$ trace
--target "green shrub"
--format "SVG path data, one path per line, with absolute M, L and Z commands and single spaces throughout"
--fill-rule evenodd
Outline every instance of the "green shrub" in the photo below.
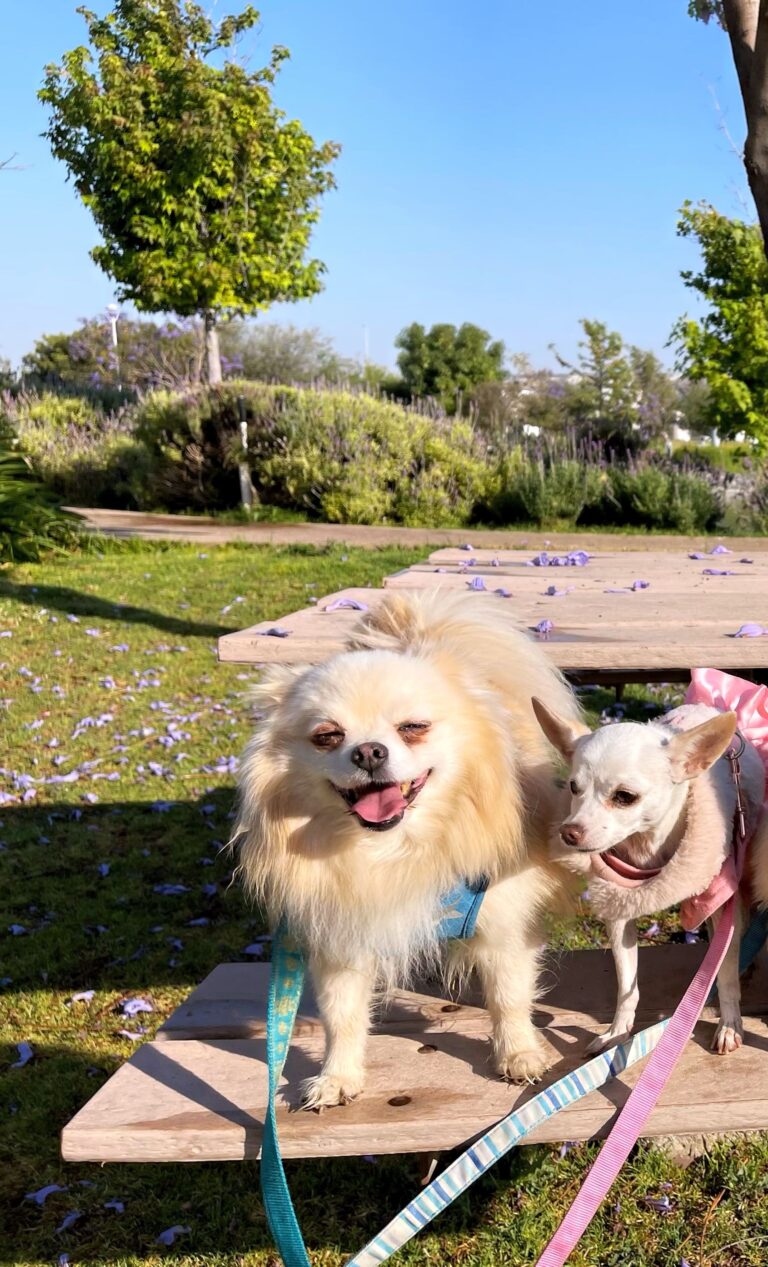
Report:
M 0 562 L 19 562 L 36 561 L 44 551 L 72 542 L 76 534 L 75 522 L 62 513 L 40 481 L 35 478 L 28 461 L 19 453 L 6 448 L 0 448 Z
M 618 522 L 631 526 L 645 527 L 689 534 L 707 530 L 715 526 L 722 509 L 720 497 L 705 476 L 674 470 L 666 470 L 656 465 L 648 464 L 629 467 L 613 466 L 610 471 L 611 494 L 618 510 Z

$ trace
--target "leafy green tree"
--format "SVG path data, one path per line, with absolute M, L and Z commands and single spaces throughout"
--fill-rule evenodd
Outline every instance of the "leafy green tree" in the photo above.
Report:
M 551 348 L 561 366 L 569 372 L 570 380 L 567 384 L 565 406 L 571 422 L 583 431 L 587 431 L 609 443 L 627 445 L 631 440 L 633 423 L 637 422 L 638 389 L 632 367 L 620 335 L 609 330 L 604 323 L 583 318 L 581 323 L 585 338 L 579 342 L 579 354 L 575 363 L 567 361 Z
M 316 329 L 298 329 L 290 325 L 282 326 L 273 324 L 257 325 L 236 321 L 223 327 L 221 333 L 222 352 L 231 362 L 236 363 L 244 378 L 287 385 L 296 384 L 308 384 L 319 381 L 338 382 L 349 377 L 354 368 L 352 362 L 342 359 L 334 348 L 332 340 Z
M 93 260 L 116 281 L 119 298 L 133 301 L 140 310 L 201 317 L 206 333 L 206 377 L 212 383 L 222 378 L 216 325 L 222 316 L 255 312 L 278 300 L 298 300 L 319 292 L 324 265 L 306 256 L 320 198 L 334 183 L 329 169 L 339 150 L 333 142 L 318 146 L 297 120 L 288 120 L 271 102 L 271 88 L 288 50 L 273 48 L 267 67 L 253 71 L 222 55 L 260 19 L 252 6 L 215 24 L 193 0 L 115 0 L 114 8 L 104 19 L 81 7 L 91 45 L 66 52 L 60 65 L 48 65 L 40 97 L 52 112 L 46 134 L 54 155 L 65 163 L 77 191 L 92 214 L 104 241 L 91 252 Z
M 768 7 L 764 0 L 689 0 L 689 14 L 705 22 L 716 21 L 728 34 L 744 108 L 747 130 L 744 152 L 744 164 L 757 211 L 763 239 L 764 250 L 768 253 Z
M 707 382 L 709 391 L 705 409 L 710 426 L 726 437 L 742 431 L 763 445 L 768 444 L 768 267 L 759 228 L 722 215 L 710 205 L 684 205 L 677 228 L 681 236 L 695 238 L 703 255 L 700 271 L 688 270 L 681 274 L 686 285 L 708 303 L 708 310 L 700 321 L 684 317 L 675 326 L 673 337 L 679 347 L 679 367 L 691 380 Z
M 466 322 L 458 328 L 449 324 L 436 324 L 428 331 L 418 323 L 413 323 L 397 335 L 395 344 L 400 350 L 398 365 L 402 378 L 403 394 L 418 398 L 429 397 L 439 399 L 449 413 L 468 407 L 479 384 L 501 380 L 505 377 L 504 362 L 505 349 L 502 341 L 493 341 L 488 333 L 475 325 Z

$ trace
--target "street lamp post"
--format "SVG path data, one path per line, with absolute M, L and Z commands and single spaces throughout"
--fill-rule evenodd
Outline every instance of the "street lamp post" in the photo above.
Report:
M 114 351 L 118 390 L 122 390 L 119 355 L 117 329 L 117 324 L 119 316 L 119 307 L 115 304 L 109 304 L 106 310 L 111 325 L 112 341 L 112 346 Z

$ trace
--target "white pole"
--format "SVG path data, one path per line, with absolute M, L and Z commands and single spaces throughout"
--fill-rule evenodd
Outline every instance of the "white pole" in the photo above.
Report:
M 107 313 L 111 324 L 112 340 L 112 344 L 115 354 L 115 358 L 118 390 L 122 389 L 120 369 L 117 329 L 117 324 L 119 316 L 119 308 L 113 304 L 107 306 Z

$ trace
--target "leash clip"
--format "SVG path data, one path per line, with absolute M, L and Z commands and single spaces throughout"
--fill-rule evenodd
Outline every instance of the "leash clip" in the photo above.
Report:
M 740 758 L 745 750 L 746 744 L 742 735 L 737 731 L 735 737 L 735 744 L 727 750 L 726 756 L 729 762 L 736 795 L 735 824 L 739 840 L 743 844 L 747 835 L 746 816 L 741 778 Z

